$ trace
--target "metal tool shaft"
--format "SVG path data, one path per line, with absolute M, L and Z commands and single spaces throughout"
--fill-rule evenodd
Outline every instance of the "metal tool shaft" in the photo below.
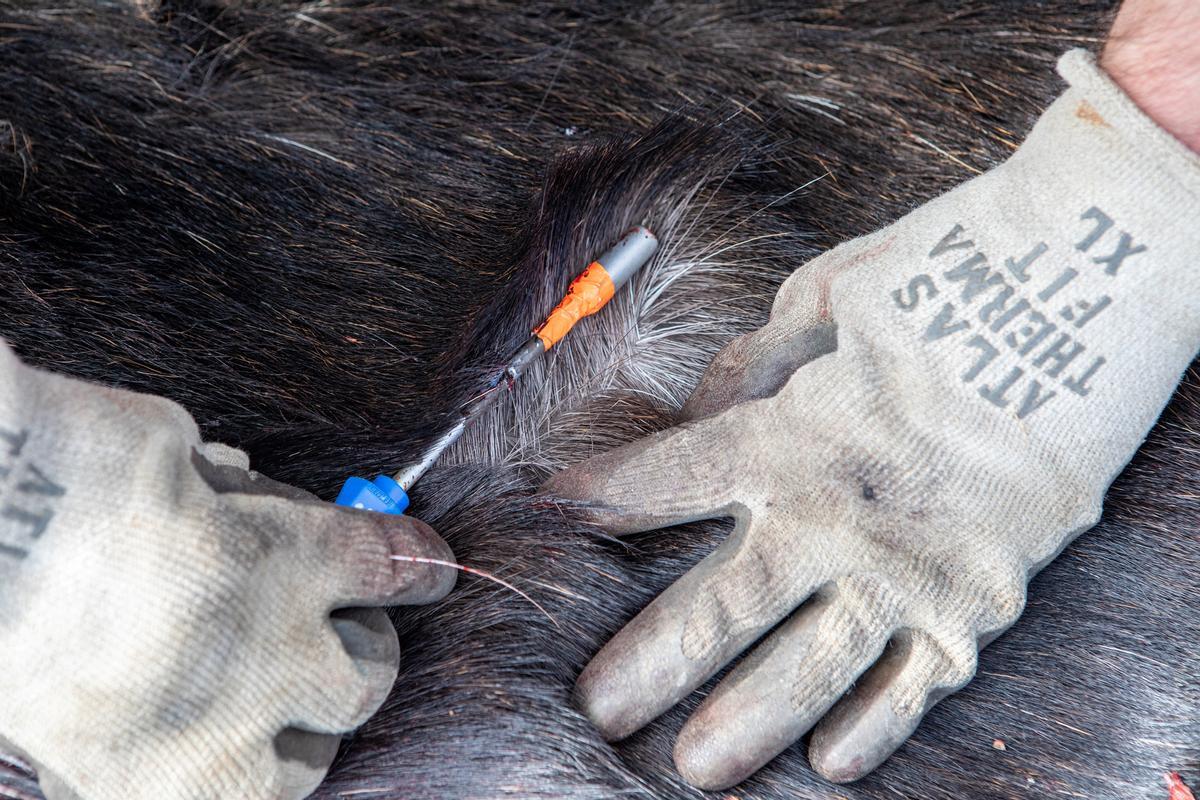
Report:
M 455 423 L 425 449 L 419 459 L 394 475 L 394 479 L 407 492 L 417 480 L 429 470 L 441 455 L 459 439 L 470 424 L 485 414 L 497 401 L 501 394 L 499 383 L 507 381 L 510 385 L 522 376 L 530 365 L 541 358 L 544 353 L 542 342 L 537 336 L 531 336 L 504 368 L 495 384 L 465 405 Z
M 425 449 L 417 460 L 394 475 L 394 480 L 407 492 L 462 435 L 473 422 L 483 416 L 499 399 L 503 383 L 510 389 L 525 374 L 529 366 L 543 357 L 547 348 L 546 340 L 535 332 L 516 352 L 494 379 L 479 395 L 464 405 L 457 420 Z M 657 249 L 658 241 L 650 231 L 638 226 L 629 232 L 592 264 L 601 267 L 602 279 L 610 282 L 610 292 L 614 292 L 626 283 L 652 256 Z M 593 307 L 589 307 L 578 316 L 592 314 L 608 302 L 604 299 Z M 590 267 L 573 284 L 560 308 L 567 302 L 580 279 L 592 272 Z

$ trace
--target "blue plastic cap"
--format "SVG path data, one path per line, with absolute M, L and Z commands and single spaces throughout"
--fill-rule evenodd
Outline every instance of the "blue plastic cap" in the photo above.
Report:
M 372 482 L 360 477 L 350 477 L 344 484 L 335 502 L 338 505 L 383 513 L 402 515 L 409 505 L 409 499 L 403 488 L 393 479 L 385 475 L 379 475 Z

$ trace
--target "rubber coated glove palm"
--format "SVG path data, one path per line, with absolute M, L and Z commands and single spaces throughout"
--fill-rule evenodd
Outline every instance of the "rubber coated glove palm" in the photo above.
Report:
M 1200 344 L 1200 228 L 1200 160 L 1151 123 L 1081 50 L 1065 55 L 1059 69 L 1072 83 L 1009 161 L 880 231 L 838 247 L 797 272 L 780 288 L 769 324 L 720 353 L 685 410 L 686 424 L 590 460 L 554 478 L 547 491 L 589 504 L 602 523 L 620 533 L 730 515 L 737 525 L 722 546 L 653 602 L 597 655 L 578 680 L 578 701 L 608 739 L 626 737 L 679 701 L 774 626 L 783 623 L 720 683 L 683 727 L 674 755 L 682 775 L 700 788 L 723 788 L 745 778 L 816 725 L 809 760 L 827 779 L 852 781 L 874 768 L 908 737 L 931 706 L 974 676 L 978 649 L 1018 619 L 1028 579 L 1099 518 L 1103 493 L 1146 435 Z M 849 697 L 838 699 L 873 664 Z
M 219 444 L 204 444 L 189 413 L 165 399 L 92 385 L 22 366 L 0 340 L 0 735 L 34 762 L 49 799 L 298 798 L 315 790 L 335 755 L 340 735 L 363 723 L 383 703 L 398 673 L 399 648 L 394 627 L 378 604 L 431 602 L 445 595 L 454 582 L 454 570 L 392 561 L 391 554 L 451 559 L 450 550 L 429 527 L 413 519 L 357 512 L 320 502 L 309 494 L 247 472 L 245 454 Z

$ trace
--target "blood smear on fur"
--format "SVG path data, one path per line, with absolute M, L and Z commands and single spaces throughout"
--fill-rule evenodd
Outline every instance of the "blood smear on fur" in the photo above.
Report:
M 1195 797 L 1191 790 L 1186 786 L 1177 772 L 1169 772 L 1164 775 L 1167 782 L 1169 790 L 1168 800 L 1195 800 Z

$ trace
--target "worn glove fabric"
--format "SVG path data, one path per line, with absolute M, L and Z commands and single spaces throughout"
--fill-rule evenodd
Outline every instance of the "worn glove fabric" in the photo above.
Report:
M 691 422 L 583 463 L 553 479 L 546 491 L 583 503 L 616 532 L 634 532 L 704 518 L 732 516 L 737 525 L 722 546 L 653 602 L 599 653 L 578 680 L 577 699 L 608 739 L 626 737 L 687 695 L 776 624 L 783 623 L 715 688 L 679 733 L 674 759 L 684 777 L 699 788 L 724 788 L 746 777 L 818 724 L 809 749 L 813 768 L 832 781 L 852 781 L 874 768 L 908 737 L 932 705 L 973 677 L 978 650 L 1015 621 L 1023 609 L 1027 580 L 1099 518 L 1103 494 L 1148 432 L 1200 345 L 1200 159 L 1154 125 L 1082 51 L 1073 51 L 1058 66 L 1071 86 L 1043 115 L 1026 141 L 1006 163 L 916 210 L 884 230 L 838 247 L 794 274 L 779 291 L 768 325 L 720 353 L 684 412 Z
M 34 762 L 49 799 L 115 800 L 181 798 L 299 798 L 314 790 L 329 767 L 342 734 L 364 722 L 386 698 L 398 672 L 399 646 L 393 626 L 378 604 L 431 602 L 447 594 L 454 581 L 454 570 L 391 560 L 392 553 L 450 560 L 449 548 L 430 528 L 416 520 L 344 510 L 248 471 L 245 454 L 218 444 L 203 444 L 191 415 L 169 400 L 92 385 L 23 366 L 0 340 L 0 736 Z

